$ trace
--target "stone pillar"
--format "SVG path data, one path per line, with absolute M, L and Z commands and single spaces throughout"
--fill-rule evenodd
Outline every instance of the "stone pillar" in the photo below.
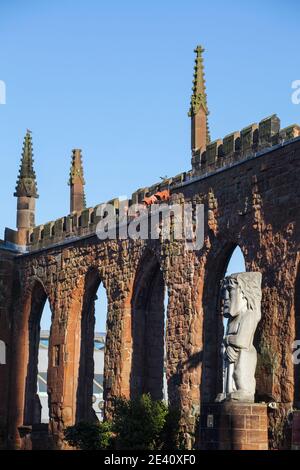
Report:
M 27 239 L 29 230 L 35 226 L 35 199 L 39 197 L 37 193 L 36 177 L 33 165 L 33 153 L 31 132 L 28 129 L 24 140 L 22 156 L 19 174 L 15 191 L 14 196 L 17 197 L 17 220 L 16 224 L 18 229 L 17 242 L 20 245 L 26 245 L 28 241 Z
M 55 449 L 62 449 L 66 448 L 66 444 L 63 440 L 63 432 L 65 428 L 74 424 L 76 419 L 77 390 L 80 355 L 80 335 L 83 289 L 83 279 L 81 278 L 76 289 L 70 290 L 69 283 L 62 271 L 59 272 L 59 281 L 56 286 L 57 296 L 54 306 L 53 317 L 49 346 L 48 387 L 50 398 L 50 429 L 53 436 L 54 444 Z
M 9 374 L 11 366 L 11 356 L 10 352 L 11 342 L 11 305 L 13 286 L 13 273 L 14 267 L 13 258 L 14 254 L 0 249 L 0 449 L 6 446 L 8 411 L 9 387 Z
M 207 118 L 205 110 L 200 109 L 197 114 L 192 116 L 191 125 L 191 142 L 192 150 L 195 151 L 198 149 L 205 149 L 207 142 L 207 133 L 206 129 L 207 123 Z
M 208 114 L 206 91 L 204 75 L 203 59 L 202 54 L 204 50 L 201 46 L 197 46 L 195 50 L 196 55 L 194 68 L 193 93 L 191 97 L 191 102 L 189 114 L 191 118 L 191 144 L 192 154 L 194 157 L 197 151 L 205 149 L 206 145 L 210 141 L 207 118 Z
M 108 302 L 107 322 L 111 327 L 107 329 L 106 338 L 104 365 L 104 390 L 105 412 L 106 417 L 110 417 L 112 399 L 117 396 L 122 396 L 130 399 L 130 381 L 132 369 L 132 349 L 133 345 L 132 334 L 132 308 L 131 304 L 133 289 L 133 281 L 116 283 L 114 289 L 107 278 L 106 287 L 108 294 L 107 298 Z M 120 281 L 122 278 L 122 274 L 118 273 Z
M 84 187 L 85 183 L 84 179 L 82 162 L 81 149 L 73 149 L 72 159 L 69 182 L 70 188 L 70 213 L 76 211 L 81 212 L 85 207 L 85 202 Z
M 18 230 L 27 230 L 31 228 L 35 227 L 35 198 L 31 197 L 24 196 L 20 196 L 17 200 L 17 221 L 16 223 Z
M 13 314 L 15 318 L 12 336 L 11 351 L 11 365 L 10 384 L 9 407 L 9 424 L 8 447 L 14 449 L 20 449 L 22 446 L 22 437 L 19 432 L 19 427 L 23 425 L 24 415 L 25 387 L 28 359 L 28 326 L 27 328 L 29 305 L 25 300 L 25 296 L 21 296 L 14 310 Z M 22 308 L 22 303 L 25 302 L 24 308 Z
M 203 405 L 202 410 L 200 424 L 200 448 L 207 450 L 213 449 L 220 450 L 268 450 L 268 430 L 267 405 L 256 403 L 248 403 L 229 401 L 221 403 Z
M 180 427 L 184 437 L 186 448 L 192 448 L 194 439 L 194 432 L 200 408 L 200 392 L 203 352 L 202 334 L 203 320 L 199 306 L 199 299 L 198 292 L 199 278 L 195 275 L 194 268 L 196 262 L 194 252 L 185 252 L 183 247 L 174 243 L 170 248 L 168 272 L 167 271 L 168 293 L 169 293 L 166 335 L 167 351 L 167 368 L 168 398 L 171 406 L 179 407 L 181 412 Z

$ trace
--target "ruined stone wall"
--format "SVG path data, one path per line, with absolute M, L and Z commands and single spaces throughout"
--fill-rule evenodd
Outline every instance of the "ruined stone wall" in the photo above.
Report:
M 299 257 L 299 214 L 300 140 L 296 139 L 284 145 L 278 144 L 264 153 L 248 155 L 245 161 L 236 160 L 214 172 L 194 174 L 193 178 L 181 179 L 172 188 L 172 202 L 203 203 L 205 208 L 205 242 L 201 251 L 187 251 L 182 241 L 99 240 L 89 232 L 81 232 L 81 237 L 53 246 L 58 240 L 54 238 L 43 247 L 44 239 L 38 238 L 30 253 L 18 255 L 15 265 L 20 281 L 20 293 L 9 312 L 13 326 L 11 342 L 14 346 L 11 365 L 9 416 L 9 438 L 11 447 L 23 446 L 17 428 L 24 423 L 25 393 L 30 351 L 28 346 L 29 320 L 34 313 L 32 307 L 37 283 L 41 285 L 51 305 L 52 323 L 50 338 L 48 384 L 50 399 L 50 427 L 57 448 L 62 448 L 62 429 L 76 421 L 77 387 L 79 373 L 82 319 L 87 313 L 84 300 L 87 288 L 86 277 L 91 277 L 91 283 L 101 281 L 106 289 L 108 304 L 104 381 L 106 409 L 109 414 L 111 397 L 118 395 L 129 396 L 140 390 L 160 393 L 161 378 L 156 376 L 154 367 L 148 367 L 147 377 L 139 378 L 135 365 L 134 358 L 137 335 L 144 327 L 136 320 L 145 308 L 150 316 L 152 312 L 160 326 L 162 309 L 153 309 L 147 291 L 148 280 L 153 280 L 157 298 L 161 300 L 162 283 L 168 290 L 167 331 L 166 329 L 168 395 L 172 404 L 180 405 L 182 413 L 181 425 L 190 446 L 201 404 L 210 403 L 215 399 L 220 381 L 219 348 L 223 332 L 219 306 L 219 286 L 232 252 L 238 244 L 243 251 L 247 270 L 261 271 L 263 279 L 262 317 L 255 340 L 259 355 L 257 374 L 257 400 L 277 402 L 277 410 L 270 411 L 271 445 L 278 439 L 279 430 L 294 399 L 294 370 L 291 353 L 296 330 L 295 288 Z M 160 279 L 153 274 L 153 265 L 158 265 L 163 275 Z M 148 328 L 145 344 L 153 339 L 153 329 Z M 158 351 L 161 347 L 162 339 L 158 338 Z M 139 292 L 141 302 L 135 303 Z
M 202 375 L 202 402 L 209 402 L 215 397 L 217 362 L 216 353 L 218 340 L 217 331 L 218 288 L 220 280 L 224 274 L 229 255 L 235 246 L 239 245 L 244 255 L 247 270 L 260 271 L 263 279 L 262 318 L 258 328 L 256 343 L 259 354 L 257 373 L 257 399 L 277 402 L 277 410 L 269 410 L 271 445 L 280 445 L 278 436 L 284 428 L 288 413 L 294 401 L 294 375 L 299 378 L 299 372 L 292 362 L 292 344 L 295 337 L 295 327 L 299 333 L 299 313 L 295 312 L 296 277 L 299 266 L 299 174 L 299 140 L 294 145 L 282 147 L 208 178 L 201 179 L 192 186 L 182 187 L 185 197 L 195 197 L 206 204 L 208 231 L 206 241 L 207 252 L 200 257 L 203 264 L 203 273 L 200 285 L 202 289 L 198 312 L 203 314 L 204 325 Z

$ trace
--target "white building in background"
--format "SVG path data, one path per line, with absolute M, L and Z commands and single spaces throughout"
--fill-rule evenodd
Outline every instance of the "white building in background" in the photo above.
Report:
M 1 365 L 5 365 L 6 363 L 6 345 L 4 341 L 2 340 L 0 340 L 0 363 Z
M 104 358 L 105 333 L 96 333 L 94 341 L 94 369 L 93 392 L 93 408 L 99 420 L 102 420 L 103 416 L 103 380 Z M 38 376 L 37 391 L 42 408 L 41 415 L 41 422 L 45 423 L 49 422 L 48 396 L 47 391 L 47 379 L 48 357 L 49 331 L 43 331 L 42 329 L 40 336 L 38 363 Z

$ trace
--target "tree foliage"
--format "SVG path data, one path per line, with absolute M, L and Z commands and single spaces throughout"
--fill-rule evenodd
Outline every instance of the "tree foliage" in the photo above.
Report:
M 177 449 L 183 447 L 180 441 L 179 422 L 180 413 L 178 409 L 169 408 L 165 402 L 157 400 L 153 400 L 149 394 L 145 394 L 138 398 L 133 400 L 128 400 L 124 398 L 115 398 L 113 404 L 112 419 L 98 424 L 80 423 L 70 427 L 65 430 L 65 439 L 69 445 L 78 448 L 85 450 L 116 449 L 126 450 L 130 449 L 135 450 L 160 450 Z
M 75 447 L 84 450 L 103 450 L 112 448 L 112 442 L 113 436 L 111 430 L 111 423 L 107 421 L 103 422 L 100 422 L 96 424 L 91 423 L 81 422 L 73 426 L 66 428 L 64 432 L 66 442 L 72 447 Z
M 168 409 L 165 403 L 161 401 L 155 401 L 151 399 L 150 395 L 143 395 L 139 398 L 134 400 L 128 400 L 121 398 L 116 398 L 114 404 L 113 425 L 113 429 L 116 434 L 116 446 L 120 449 L 147 449 L 151 450 L 161 448 L 161 439 L 168 413 Z

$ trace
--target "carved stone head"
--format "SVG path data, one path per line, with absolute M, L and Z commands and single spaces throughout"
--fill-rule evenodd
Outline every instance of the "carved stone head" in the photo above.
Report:
M 252 310 L 256 316 L 258 322 L 261 317 L 261 281 L 262 277 L 260 272 L 244 272 L 242 273 L 236 273 L 224 278 L 222 285 L 223 313 L 224 317 L 234 317 L 247 310 Z

